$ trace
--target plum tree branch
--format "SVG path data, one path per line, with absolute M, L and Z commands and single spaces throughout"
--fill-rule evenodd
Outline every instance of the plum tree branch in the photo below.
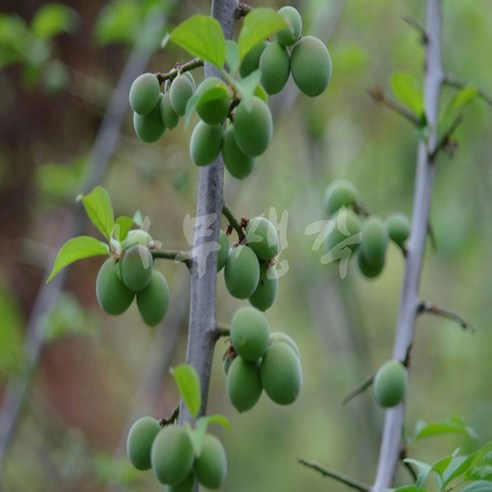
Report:
M 419 141 L 418 148 L 411 232 L 407 245 L 407 252 L 399 313 L 393 351 L 393 358 L 405 361 L 413 342 L 416 320 L 420 305 L 419 290 L 429 219 L 430 204 L 435 171 L 435 160 L 437 156 L 434 152 L 438 143 L 438 120 L 440 93 L 444 78 L 441 57 L 441 31 L 442 15 L 441 0 L 427 0 L 426 17 L 426 29 L 424 89 L 424 109 L 428 126 L 426 138 Z M 405 406 L 403 401 L 397 406 L 386 411 L 381 445 L 377 470 L 372 492 L 380 492 L 392 486 L 399 461 Z
M 427 301 L 428 302 L 422 302 L 419 306 L 419 313 L 427 313 L 432 314 L 446 318 L 456 322 L 465 330 L 475 331 L 474 327 L 467 321 L 457 313 L 453 311 L 436 305 L 432 303 Z
M 204 62 L 199 58 L 195 58 L 183 64 L 176 64 L 175 68 L 165 73 L 161 72 L 156 73 L 160 85 L 166 80 L 171 80 L 175 78 L 178 74 L 183 72 L 190 71 L 203 66 Z
M 210 165 L 200 168 L 197 198 L 196 217 L 208 219 L 210 235 L 201 233 L 199 227 L 195 233 L 192 256 L 189 329 L 187 343 L 186 362 L 194 367 L 198 374 L 201 385 L 201 403 L 200 416 L 206 413 L 212 363 L 216 339 L 215 328 L 216 324 L 215 315 L 217 267 L 217 251 L 210 251 L 206 246 L 211 242 L 217 243 L 219 239 L 220 222 L 223 206 L 223 178 L 224 166 L 220 156 Z M 222 28 L 226 39 L 232 39 L 235 21 L 235 16 L 238 6 L 238 0 L 212 0 L 211 9 L 211 16 L 218 20 Z M 191 422 L 192 417 L 185 405 L 181 401 L 179 423 Z M 205 77 L 220 76 L 220 71 L 212 65 L 205 63 Z
M 399 103 L 386 95 L 383 90 L 381 86 L 377 85 L 368 91 L 368 92 L 371 97 L 375 102 L 383 105 L 399 114 L 415 126 L 418 127 L 420 126 L 420 122 L 418 117 L 413 113 L 405 106 Z

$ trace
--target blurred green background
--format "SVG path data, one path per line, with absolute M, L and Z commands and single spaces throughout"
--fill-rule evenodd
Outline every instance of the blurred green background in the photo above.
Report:
M 31 368 L 32 378 L 15 431 L 4 454 L 0 478 L 5 491 L 148 491 L 161 490 L 151 473 L 134 472 L 125 457 L 124 442 L 128 426 L 140 415 L 168 416 L 177 402 L 177 392 L 167 369 L 184 361 L 189 290 L 186 268 L 166 261 L 158 264 L 171 285 L 171 308 L 162 326 L 152 331 L 143 325 L 134 306 L 117 319 L 103 315 L 96 302 L 94 285 L 101 258 L 81 261 L 70 268 L 61 292 L 44 301 L 48 311 L 39 317 L 32 311 L 56 250 L 79 219 L 81 204 L 74 201 L 92 175 L 109 190 L 117 214 L 131 215 L 137 210 L 151 219 L 150 234 L 171 249 L 188 249 L 182 226 L 185 215 L 194 216 L 197 170 L 187 153 L 191 129 L 182 124 L 153 146 L 139 142 L 134 133 L 126 93 L 120 98 L 121 132 L 106 167 L 100 157 L 113 146 L 108 139 L 94 145 L 111 97 L 123 70 L 152 52 L 146 71 L 166 71 L 188 56 L 174 47 L 154 51 L 165 32 L 190 15 L 209 12 L 209 1 L 75 0 L 54 5 L 32 0 L 3 0 L 0 9 L 0 236 L 0 415 L 9 417 L 6 398 Z M 314 33 L 328 44 L 334 67 L 332 84 L 322 96 L 313 100 L 298 94 L 291 81 L 283 94 L 270 98 L 275 118 L 274 140 L 251 176 L 241 182 L 225 175 L 225 201 L 239 218 L 274 213 L 287 219 L 287 233 L 280 259 L 288 270 L 280 279 L 278 300 L 267 314 L 272 330 L 283 330 L 295 338 L 301 348 L 305 385 L 296 404 L 279 408 L 264 396 L 253 410 L 240 416 L 227 400 L 221 358 L 227 346 L 222 340 L 217 345 L 208 411 L 228 416 L 233 430 L 215 429 L 227 448 L 230 470 L 223 491 L 341 491 L 347 488 L 297 464 L 301 456 L 370 483 L 375 474 L 383 414 L 368 391 L 344 406 L 341 399 L 391 355 L 404 264 L 399 250 L 391 245 L 385 271 L 376 281 L 366 281 L 352 265 L 342 281 L 336 264 L 321 264 L 322 251 L 312 251 L 314 236 L 305 235 L 307 225 L 326 218 L 322 206 L 323 191 L 330 181 L 341 176 L 355 182 L 368 209 L 384 217 L 395 211 L 411 212 L 417 137 L 415 129 L 396 114 L 374 103 L 367 92 L 378 84 L 390 95 L 389 79 L 394 72 L 406 71 L 421 79 L 424 55 L 419 33 L 403 19 L 424 20 L 425 1 L 365 0 L 307 0 L 294 2 L 304 16 L 304 33 Z M 460 447 L 467 451 L 492 438 L 492 393 L 489 376 L 492 369 L 490 320 L 492 215 L 491 114 L 486 102 L 474 99 L 464 112 L 464 121 L 455 134 L 458 146 L 453 157 L 440 157 L 431 214 L 437 249 L 428 246 L 422 284 L 422 298 L 458 312 L 477 329 L 474 334 L 443 318 L 420 317 L 412 358 L 412 377 L 408 396 L 407 431 L 412 433 L 416 421 L 460 417 L 478 432 L 478 440 L 452 436 L 423 441 L 409 450 L 410 457 L 433 460 Z M 492 7 L 489 1 L 444 0 L 444 66 L 446 71 L 492 93 Z M 229 297 L 219 274 L 218 321 L 229 322 L 233 311 L 242 303 Z M 29 353 L 37 354 L 33 334 L 42 334 L 43 343 L 34 368 L 29 366 Z M 251 4 L 281 7 L 284 1 L 257 2 Z M 443 90 L 443 105 L 451 99 L 455 89 Z M 96 235 L 96 230 L 85 221 L 81 232 Z M 114 106 L 109 123 L 119 133 Z M 399 481 L 409 482 L 411 477 L 401 470 Z M 155 37 L 150 27 L 163 18 Z

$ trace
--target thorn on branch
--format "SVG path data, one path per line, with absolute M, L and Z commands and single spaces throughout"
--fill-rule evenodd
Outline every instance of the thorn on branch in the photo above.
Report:
M 407 470 L 411 476 L 414 481 L 416 482 L 418 478 L 418 475 L 411 464 L 407 462 L 403 461 L 407 458 L 407 449 L 404 445 L 401 450 L 400 455 L 400 459 L 403 465 Z
M 402 20 L 407 23 L 410 27 L 414 28 L 421 36 L 421 41 L 424 46 L 428 43 L 428 37 L 427 33 L 422 25 L 415 20 L 414 18 L 406 17 L 402 17 Z
M 346 404 L 353 399 L 353 398 L 362 393 L 366 390 L 372 385 L 374 378 L 374 374 L 372 374 L 369 376 L 361 382 L 350 392 L 342 399 L 342 404 Z
M 444 84 L 458 89 L 463 89 L 471 85 L 450 74 L 448 74 L 444 77 L 443 82 Z M 488 93 L 481 88 L 476 86 L 477 93 L 480 98 L 489 105 L 492 106 L 492 95 Z
M 253 7 L 249 5 L 244 3 L 240 3 L 236 11 L 236 13 L 235 17 L 236 21 L 245 16 L 254 10 L 254 8 Z
M 327 469 L 323 467 L 317 462 L 313 461 L 309 461 L 302 458 L 298 458 L 299 463 L 300 463 L 307 467 L 315 470 L 319 472 L 324 476 L 329 477 L 338 481 L 342 483 L 351 488 L 358 490 L 362 492 L 370 492 L 371 489 L 369 485 L 365 484 L 345 475 Z
M 405 106 L 394 100 L 385 95 L 384 91 L 380 85 L 376 85 L 375 87 L 367 91 L 371 97 L 376 103 L 381 104 L 394 111 L 405 118 L 408 121 L 418 128 L 421 126 L 419 118 L 413 113 Z
M 430 151 L 429 156 L 429 161 L 432 162 L 435 160 L 439 152 L 443 150 L 451 156 L 453 155 L 455 150 L 457 146 L 456 142 L 451 137 L 454 132 L 461 123 L 463 119 L 463 115 L 459 114 L 452 122 L 446 131 L 445 131 L 436 144 L 435 148 Z
M 176 422 L 178 418 L 179 414 L 179 405 L 177 405 L 174 409 L 170 416 L 166 418 L 167 417 L 162 418 L 159 422 L 160 426 L 163 427 L 165 426 Z
M 427 313 L 437 315 L 454 321 L 461 326 L 462 329 L 467 330 L 474 332 L 476 331 L 474 327 L 466 320 L 454 311 L 444 308 L 438 306 L 430 302 L 423 302 L 419 304 L 418 312 L 419 314 L 423 313 Z

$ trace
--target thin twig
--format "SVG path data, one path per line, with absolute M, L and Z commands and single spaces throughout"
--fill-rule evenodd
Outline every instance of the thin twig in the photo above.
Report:
M 438 306 L 430 302 L 427 301 L 420 304 L 418 310 L 419 314 L 422 313 L 427 313 L 437 315 L 445 318 L 450 319 L 458 324 L 465 330 L 469 330 L 475 332 L 475 328 L 466 320 L 461 316 L 455 312 L 451 310 Z
M 216 338 L 217 340 L 222 337 L 229 337 L 230 335 L 230 326 L 231 325 L 227 324 L 217 323 L 215 329 Z
M 444 78 L 443 83 L 451 87 L 461 89 L 469 87 L 471 85 L 448 73 Z M 489 105 L 492 106 L 492 96 L 481 88 L 472 85 L 477 91 L 478 96 Z
M 236 232 L 238 235 L 239 240 L 242 241 L 245 237 L 244 231 L 243 230 L 240 224 L 235 217 L 229 208 L 224 204 L 222 209 L 222 213 L 232 227 Z
M 420 121 L 418 117 L 413 113 L 405 106 L 390 98 L 385 94 L 381 86 L 377 85 L 375 87 L 369 90 L 368 89 L 368 93 L 375 102 L 383 105 L 394 111 L 402 116 L 416 127 L 420 127 Z
M 178 263 L 183 263 L 189 268 L 191 268 L 191 264 L 192 260 L 188 252 L 180 251 L 157 250 L 152 250 L 152 255 L 154 259 L 163 259 L 170 260 L 174 261 Z
M 416 19 L 408 17 L 402 17 L 403 22 L 404 21 L 417 31 L 421 36 L 422 44 L 426 45 L 428 41 L 428 37 L 426 32 L 424 28 Z
M 451 137 L 455 130 L 460 125 L 463 120 L 463 115 L 459 114 L 451 123 L 447 130 L 441 135 L 435 147 L 428 158 L 432 161 L 434 161 L 441 150 L 446 149 L 446 147 L 450 142 Z
M 302 458 L 298 458 L 299 463 L 304 465 L 319 472 L 324 476 L 329 477 L 338 481 L 346 485 L 351 488 L 358 490 L 362 492 L 370 492 L 370 486 L 345 475 L 327 469 L 321 466 L 318 462 L 314 461 L 309 461 Z
M 169 417 L 165 417 L 160 420 L 159 423 L 162 427 L 176 422 L 179 416 L 180 409 L 180 405 L 178 404 L 174 409 Z
M 174 68 L 168 72 L 162 73 L 164 72 L 159 72 L 155 74 L 157 77 L 160 85 L 166 80 L 171 80 L 175 78 L 178 74 L 193 70 L 197 68 L 201 67 L 205 64 L 200 58 L 196 58 L 183 64 L 176 64 L 175 68 Z
M 369 376 L 361 382 L 351 391 L 342 399 L 342 404 L 346 404 L 356 396 L 360 394 L 366 390 L 372 385 L 374 378 L 374 374 L 372 374 Z

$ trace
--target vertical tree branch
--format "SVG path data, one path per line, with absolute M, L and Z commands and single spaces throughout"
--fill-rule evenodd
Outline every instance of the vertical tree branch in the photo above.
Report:
M 415 325 L 420 303 L 419 292 L 422 265 L 424 257 L 432 189 L 435 170 L 434 153 L 438 140 L 438 118 L 440 93 L 443 77 L 441 62 L 441 0 L 427 0 L 426 41 L 426 69 L 424 79 L 424 104 L 428 125 L 427 139 L 419 141 L 418 150 L 416 177 L 414 194 L 411 236 L 408 241 L 406 262 L 399 315 L 393 353 L 395 359 L 404 360 L 413 342 Z M 403 402 L 398 406 L 386 411 L 378 468 L 372 492 L 380 492 L 392 486 L 400 456 L 401 440 L 405 407 Z
M 218 242 L 223 200 L 223 163 L 220 155 L 213 164 L 200 168 L 196 210 L 197 226 L 195 233 L 191 274 L 190 311 L 189 329 L 187 347 L 186 362 L 194 367 L 198 373 L 201 384 L 201 394 L 202 400 L 201 415 L 206 411 L 211 369 L 215 343 L 214 328 L 216 324 L 215 315 L 217 267 L 217 251 L 211 251 L 210 245 Z M 238 0 L 212 0 L 211 15 L 221 24 L 226 39 L 231 39 L 233 34 L 235 17 L 238 6 Z M 181 402 L 180 417 L 180 423 L 190 421 L 191 417 L 185 406 Z M 205 67 L 205 77 L 214 76 L 220 76 L 219 72 L 212 66 L 206 62 Z

